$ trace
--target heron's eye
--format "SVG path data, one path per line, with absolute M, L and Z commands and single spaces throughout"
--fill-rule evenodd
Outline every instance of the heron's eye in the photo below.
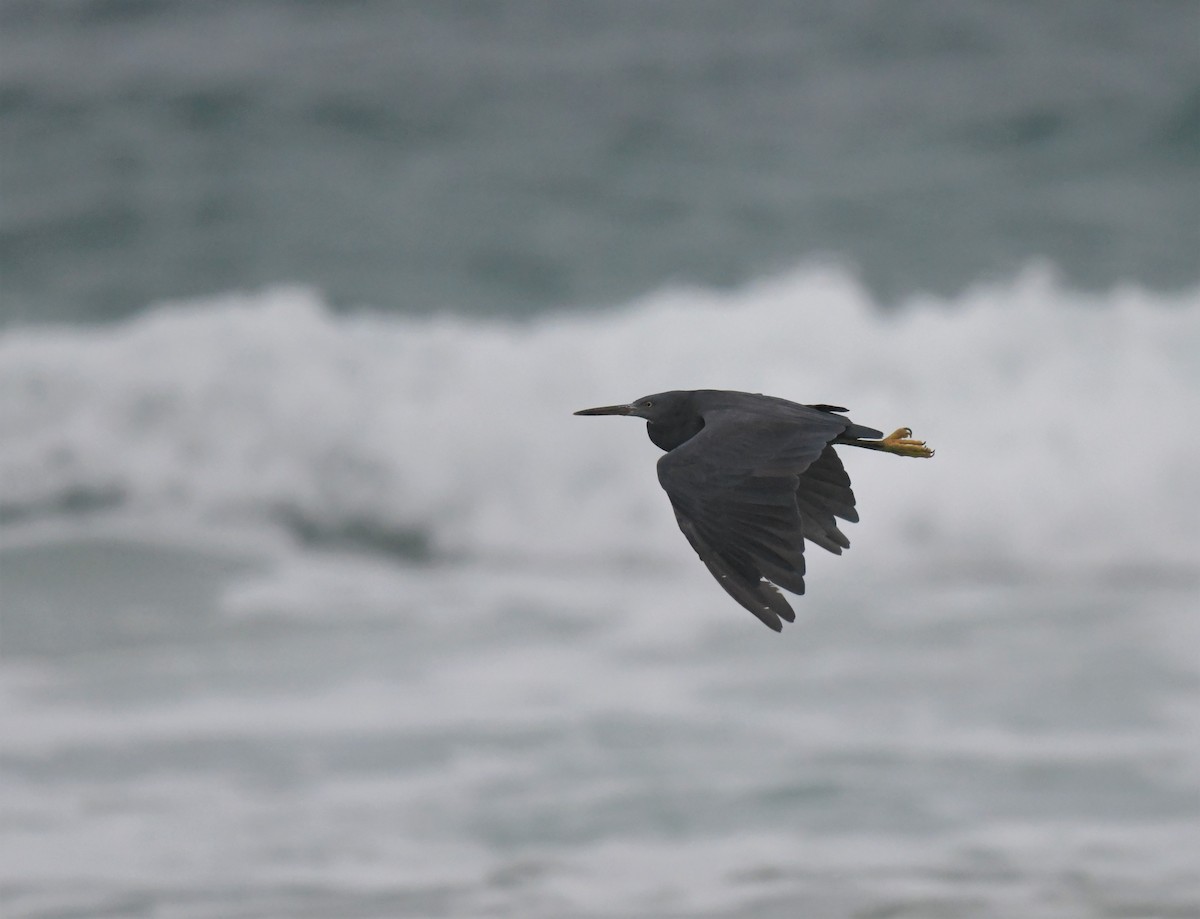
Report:
M 653 407 L 653 400 L 645 400 L 642 404 L 643 407 L 648 408 Z

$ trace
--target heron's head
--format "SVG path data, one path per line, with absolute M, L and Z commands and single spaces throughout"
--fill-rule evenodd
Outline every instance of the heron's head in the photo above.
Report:
M 671 391 L 642 397 L 629 404 L 604 406 L 576 411 L 574 415 L 622 415 L 638 417 L 655 424 L 669 423 L 684 414 L 692 413 L 691 398 L 693 393 L 689 391 Z
M 577 411 L 575 415 L 626 415 L 644 419 L 647 423 L 647 433 L 651 441 L 664 450 L 671 450 L 697 434 L 705 425 L 704 419 L 695 401 L 704 393 L 693 391 L 670 391 L 642 397 L 626 405 L 605 406 Z

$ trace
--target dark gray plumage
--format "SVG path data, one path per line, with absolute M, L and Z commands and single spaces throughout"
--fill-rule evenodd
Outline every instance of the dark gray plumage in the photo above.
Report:
M 794 611 L 777 587 L 802 595 L 805 589 L 805 539 L 837 555 L 850 545 L 837 520 L 858 521 L 852 485 L 833 446 L 847 445 L 917 457 L 933 456 L 923 442 L 911 440 L 911 431 L 903 427 L 885 438 L 880 431 L 852 423 L 838 406 L 800 404 L 760 394 L 715 390 L 671 391 L 644 397 L 632 403 L 581 410 L 576 415 L 629 415 L 646 419 L 649 438 L 667 453 L 658 460 L 658 478 L 669 498 L 682 532 L 715 578 L 731 596 L 773 630 L 782 630 L 781 620 L 794 621 Z

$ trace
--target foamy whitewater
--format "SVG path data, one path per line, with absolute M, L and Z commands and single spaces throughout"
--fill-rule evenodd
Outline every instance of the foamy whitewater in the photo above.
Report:
M 737 388 L 850 406 L 854 419 L 885 429 L 908 423 L 940 450 L 938 464 L 912 464 L 854 453 L 855 481 L 868 519 L 854 547 L 905 567 L 934 549 L 988 565 L 1137 564 L 1194 560 L 1200 535 L 1194 513 L 1196 432 L 1192 423 L 1200 374 L 1200 294 L 1153 295 L 1131 288 L 1092 296 L 1062 290 L 1047 270 L 1030 270 L 1011 284 L 976 288 L 956 302 L 919 301 L 882 315 L 852 278 L 838 270 L 809 269 L 728 296 L 681 289 L 648 297 L 615 315 L 548 319 L 530 324 L 330 314 L 314 291 L 283 288 L 190 304 L 168 304 L 125 324 L 94 329 L 40 328 L 10 331 L 0 341 L 4 392 L 0 495 L 9 522 L 54 521 L 81 508 L 147 525 L 273 526 L 327 538 L 374 534 L 381 544 L 410 542 L 440 560 L 558 560 L 589 564 L 657 555 L 675 528 L 651 469 L 657 454 L 638 425 L 578 420 L 570 411 L 600 400 L 622 401 L 667 388 Z
M 1065 288 L 1046 267 L 945 300 L 917 298 L 884 312 L 847 270 L 814 265 L 731 293 L 669 288 L 612 312 L 501 322 L 331 311 L 316 290 L 286 287 L 157 306 L 116 326 L 13 328 L 0 333 L 0 559 L 4 572 L 4 665 L 0 681 L 0 887 L 7 916 L 814 916 L 996 917 L 1183 916 L 1200 912 L 1200 520 L 1199 516 L 1200 289 L 1169 295 L 1127 286 L 1092 295 Z M 639 422 L 572 417 L 571 411 L 670 388 L 736 388 L 847 406 L 854 421 L 888 430 L 906 424 L 938 450 L 930 463 L 843 449 L 863 517 L 840 559 L 810 548 L 809 590 L 782 636 L 769 633 L 715 585 L 680 534 L 653 472 L 657 453 Z

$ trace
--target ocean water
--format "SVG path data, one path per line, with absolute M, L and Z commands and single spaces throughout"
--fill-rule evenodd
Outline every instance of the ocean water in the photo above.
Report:
M 1195 407 L 1200 341 L 1200 290 L 1167 297 L 1130 287 L 1098 297 L 1070 292 L 1044 271 L 952 301 L 919 301 L 884 319 L 860 283 L 837 270 L 807 269 L 728 295 L 685 289 L 651 295 L 614 313 L 510 323 L 333 313 L 316 292 L 293 288 L 164 306 L 115 327 L 10 331 L 1 342 L 4 606 L 1 887 L 9 916 L 1186 916 L 1200 908 L 1200 646 Z M 864 453 L 846 457 L 864 515 L 843 558 L 811 551 L 810 590 L 782 636 L 769 632 L 720 592 L 680 536 L 652 472 L 656 451 L 634 421 L 571 417 L 572 408 L 695 382 L 847 402 L 865 424 L 915 426 L 940 452 L 927 464 Z
M 0 915 L 11 917 L 774 919 L 1191 917 L 1200 914 L 1200 276 L 1200 66 L 1193 4 L 911 4 L 903 13 L 870 4 L 507 4 L 0 2 Z M 939 451 L 929 463 L 843 449 L 862 515 L 845 556 L 809 551 L 809 589 L 782 635 L 770 632 L 719 590 L 679 533 L 652 469 L 658 452 L 630 419 L 572 417 L 573 409 L 689 387 L 735 388 L 848 406 L 855 421 L 887 430 L 907 424 Z
M 525 0 L 405 3 L 327 0 L 0 0 L 0 277 L 5 285 L 0 319 L 34 322 L 125 316 L 164 300 L 296 282 L 315 287 L 336 307 L 497 316 L 612 307 L 672 282 L 735 289 L 819 253 L 847 262 L 887 306 L 918 290 L 953 296 L 978 281 L 1010 278 L 1030 260 L 1049 259 L 1074 286 L 1100 291 L 1130 279 L 1173 290 L 1200 281 L 1200 60 L 1195 49 L 1200 13 L 1191 0 L 1059 0 L 1052 4 L 982 0 L 914 0 L 898 8 L 861 0 L 753 2 Z

